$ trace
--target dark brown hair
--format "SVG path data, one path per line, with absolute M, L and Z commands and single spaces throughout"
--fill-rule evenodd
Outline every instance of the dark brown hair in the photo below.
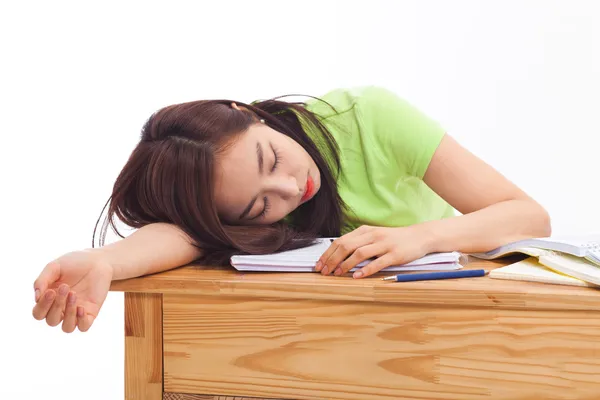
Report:
M 172 105 L 161 109 L 152 115 L 143 127 L 140 140 L 114 183 L 112 193 L 104 209 L 110 203 L 101 231 L 100 246 L 104 245 L 108 225 L 122 238 L 115 224 L 115 216 L 130 227 L 138 228 L 151 223 L 164 222 L 176 225 L 192 239 L 192 244 L 202 249 L 202 262 L 226 264 L 232 254 L 262 254 L 291 249 L 309 244 L 318 236 L 340 236 L 344 205 L 338 193 L 336 183 L 340 167 L 338 150 L 335 140 L 317 116 L 306 109 L 305 104 L 272 99 L 248 104 L 236 102 L 243 111 L 232 108 L 230 100 L 204 100 Z M 262 118 L 268 126 L 292 138 L 304 148 L 316 163 L 321 174 L 321 187 L 312 200 L 300 206 L 286 220 L 269 225 L 238 226 L 225 224 L 219 219 L 214 199 L 214 164 L 216 158 L 236 137 Z M 93 247 L 99 218 L 94 230 Z M 309 136 L 304 129 L 310 129 L 313 134 Z

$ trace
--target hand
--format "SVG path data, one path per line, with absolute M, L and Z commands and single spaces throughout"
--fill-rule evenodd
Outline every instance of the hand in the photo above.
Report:
M 54 327 L 62 322 L 62 330 L 67 333 L 71 333 L 77 328 L 82 332 L 88 331 L 95 319 L 106 297 L 112 280 L 113 270 L 112 266 L 97 253 L 90 251 L 78 251 L 76 252 L 68 253 L 49 263 L 43 270 L 34 283 L 35 297 L 36 304 L 32 312 L 34 318 L 38 320 L 46 319 L 47 324 Z
M 391 265 L 401 265 L 415 260 L 429 253 L 429 236 L 416 226 L 402 227 L 383 227 L 361 226 L 361 227 L 335 240 L 323 254 L 317 264 L 316 270 L 324 275 L 332 274 L 339 276 L 347 272 L 365 260 L 376 258 L 364 267 L 354 272 L 353 277 L 358 278 L 369 276 Z

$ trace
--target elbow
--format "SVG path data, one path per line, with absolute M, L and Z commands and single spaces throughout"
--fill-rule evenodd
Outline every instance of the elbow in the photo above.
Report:
M 519 226 L 518 231 L 518 235 L 524 239 L 527 238 L 539 238 L 550 237 L 552 234 L 552 230 L 551 217 L 548 211 L 544 207 L 534 200 L 530 198 L 517 199 L 520 206 L 517 219 L 521 221 L 516 223 Z
M 543 237 L 550 237 L 552 234 L 551 218 L 547 211 L 544 209 L 542 209 L 543 213 L 543 221 L 542 223 Z
M 535 221 L 535 225 L 534 229 L 536 237 L 550 237 L 552 234 L 551 218 L 550 215 L 546 209 L 540 205 L 536 203 L 535 206 L 535 212 L 536 218 L 532 218 L 532 221 Z

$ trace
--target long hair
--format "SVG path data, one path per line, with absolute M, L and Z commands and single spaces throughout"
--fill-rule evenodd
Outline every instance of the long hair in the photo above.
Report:
M 242 111 L 231 108 L 231 100 L 203 100 L 167 106 L 154 113 L 143 126 L 140 140 L 115 181 L 111 195 L 101 214 L 110 202 L 100 235 L 100 246 L 104 244 L 109 225 L 117 235 L 123 238 L 115 224 L 115 216 L 131 228 L 140 228 L 148 224 L 162 222 L 176 225 L 192 239 L 192 244 L 202 250 L 200 261 L 211 264 L 227 264 L 232 254 L 262 254 L 292 249 L 311 244 L 317 236 L 340 236 L 345 205 L 338 194 L 336 182 L 340 172 L 339 148 L 326 127 L 316 115 L 307 110 L 304 103 L 294 103 L 272 99 L 248 104 L 237 102 Z M 321 187 L 312 200 L 298 207 L 286 220 L 267 225 L 238 226 L 223 223 L 218 215 L 214 195 L 216 157 L 237 137 L 260 119 L 275 130 L 290 137 L 302 146 L 314 160 L 321 174 Z M 304 130 L 310 128 L 314 141 Z M 92 239 L 94 245 L 99 218 Z

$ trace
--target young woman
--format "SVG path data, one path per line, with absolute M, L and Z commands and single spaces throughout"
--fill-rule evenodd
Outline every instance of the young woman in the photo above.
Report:
M 245 104 L 228 101 L 199 101 L 169 106 L 152 115 L 143 128 L 141 139 L 115 182 L 106 221 L 102 228 L 102 241 L 114 217 L 139 230 L 120 241 L 98 248 L 68 253 L 47 264 L 34 284 L 35 296 L 34 317 L 54 327 L 62 322 L 64 332 L 88 331 L 104 301 L 112 280 L 126 279 L 178 267 L 193 261 L 226 263 L 233 253 L 267 253 L 309 244 L 316 236 L 340 236 L 322 256 L 316 268 L 321 274 L 341 276 L 363 260 L 375 258 L 369 265 L 354 273 L 353 278 L 364 278 L 392 264 L 407 263 L 429 253 L 446 251 L 483 252 L 517 239 L 550 236 L 550 218 L 538 203 L 451 138 L 438 124 L 389 91 L 378 87 L 338 89 L 305 104 L 271 100 Z

